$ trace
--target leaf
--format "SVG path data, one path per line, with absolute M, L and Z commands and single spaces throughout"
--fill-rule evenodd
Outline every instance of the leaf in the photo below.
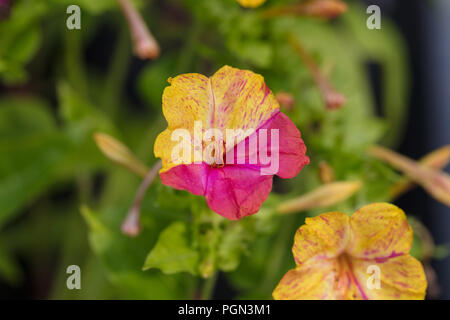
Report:
M 20 137 L 37 133 L 48 133 L 55 129 L 56 127 L 55 119 L 49 111 L 49 106 L 44 101 L 31 97 L 24 97 L 10 98 L 9 97 L 0 99 L 0 141 Z
M 93 131 L 95 130 L 110 133 L 115 133 L 115 128 L 108 117 L 80 95 L 66 82 L 61 82 L 58 87 L 58 92 L 60 104 L 60 113 L 64 120 L 69 123 L 81 123 L 88 129 Z
M 8 283 L 12 285 L 16 284 L 21 281 L 23 276 L 22 271 L 18 263 L 14 259 L 12 255 L 8 252 L 7 252 L 6 248 L 0 246 L 0 279 L 2 279 Z
M 174 57 L 170 55 L 165 55 L 165 56 L 146 66 L 142 72 L 139 77 L 138 84 L 139 91 L 152 108 L 159 111 L 162 103 L 162 93 L 167 84 L 167 79 L 173 75 L 173 70 L 175 66 L 176 61 Z
M 40 17 L 46 13 L 47 8 L 44 3 L 36 1 L 32 2 L 20 1 L 12 7 L 12 13 L 10 18 L 4 21 L 0 22 L 0 33 L 2 36 L 0 39 L 0 77 L 9 84 L 23 82 L 27 77 L 24 66 L 36 53 L 41 43 L 41 31 L 37 22 Z
M 19 139 L 15 139 L 0 143 L 0 154 L 6 154 L 10 156 L 0 158 L 0 225 L 13 215 L 12 214 L 37 196 L 49 186 L 53 182 L 57 179 L 57 171 L 62 165 L 64 157 L 68 154 L 71 146 L 71 141 L 65 136 L 56 132 L 48 134 L 36 134 Z
M 121 208 L 117 208 L 106 210 L 101 214 L 93 211 L 87 207 L 83 205 L 81 212 L 89 228 L 89 242 L 95 254 L 99 257 L 106 269 L 108 278 L 118 289 L 120 298 L 129 299 L 186 299 L 186 288 L 189 284 L 189 279 L 180 276 L 164 277 L 160 272 L 146 272 L 142 271 L 142 262 L 144 261 L 148 245 L 154 243 L 155 237 L 159 230 L 154 228 L 144 228 L 139 236 L 132 239 L 120 233 L 120 225 L 121 214 L 127 209 Z
M 53 117 L 50 113 L 47 105 L 42 101 L 29 98 L 14 99 L 10 98 L 0 100 L 0 154 L 9 156 L 0 157 L 0 226 L 15 212 L 37 196 L 58 178 L 57 172 L 63 166 L 65 157 L 72 148 L 72 141 L 64 134 L 56 128 Z
M 191 248 L 187 236 L 187 228 L 185 224 L 181 222 L 175 222 L 166 228 L 160 235 L 157 243 L 147 257 L 143 269 L 158 268 L 167 274 L 171 274 L 185 271 L 194 275 L 199 274 L 197 270 L 199 257 L 197 251 Z

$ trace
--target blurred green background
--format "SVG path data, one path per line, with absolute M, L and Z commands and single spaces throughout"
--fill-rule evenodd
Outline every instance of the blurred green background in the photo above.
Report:
M 271 292 L 284 273 L 294 265 L 290 251 L 294 233 L 306 217 L 335 209 L 350 213 L 360 206 L 374 201 L 392 201 L 388 190 L 403 177 L 387 165 L 366 154 L 367 146 L 379 144 L 406 150 L 416 143 L 415 136 L 404 136 L 410 114 L 411 52 L 401 31 L 389 17 L 383 15 L 382 30 L 366 29 L 366 5 L 360 1 L 347 1 L 349 10 L 333 22 L 291 14 L 265 20 L 260 13 L 267 9 L 300 1 L 269 0 L 258 9 L 244 9 L 234 0 L 172 0 L 134 1 L 161 47 L 161 55 L 153 61 L 144 61 L 134 57 L 128 27 L 116 0 L 10 0 L 11 14 L 0 21 L 0 298 L 79 299 L 109 299 L 271 298 Z M 161 111 L 161 97 L 168 78 L 182 73 L 195 72 L 210 75 L 226 64 L 262 74 L 272 92 L 289 92 L 294 98 L 294 107 L 283 109 L 299 128 L 307 146 L 311 164 L 292 180 L 275 180 L 274 189 L 258 214 L 237 222 L 228 221 L 208 211 L 204 199 L 154 182 L 146 194 L 142 209 L 143 230 L 137 238 L 131 238 L 121 234 L 120 225 L 132 203 L 141 178 L 107 160 L 94 143 L 94 132 L 105 132 L 124 142 L 147 166 L 154 164 L 153 145 L 156 135 L 167 126 Z M 333 207 L 284 216 L 275 214 L 275 205 L 320 186 L 318 167 L 323 160 L 334 169 L 336 180 L 360 180 L 364 185 L 355 196 Z M 335 89 L 345 95 L 347 102 L 340 110 L 330 111 L 325 108 L 319 92 L 305 65 L 287 40 L 292 34 L 312 56 Z M 73 264 L 82 267 L 82 290 L 67 290 L 66 267 Z M 81 30 L 68 30 L 66 9 L 71 3 L 81 6 Z M 423 240 L 416 236 L 412 254 L 423 258 Z M 437 258 L 446 255 L 444 248 L 438 246 L 433 253 Z M 402 199 L 407 214 L 409 200 Z

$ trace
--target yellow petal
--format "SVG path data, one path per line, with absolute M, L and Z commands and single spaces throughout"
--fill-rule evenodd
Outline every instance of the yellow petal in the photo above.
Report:
M 287 272 L 281 280 L 273 292 L 273 299 L 278 300 L 329 300 L 337 298 L 335 290 L 335 280 L 337 276 L 338 265 L 336 259 L 323 259 L 312 261 L 312 260 L 301 266 Z
M 267 0 L 237 0 L 237 1 L 241 6 L 249 8 L 254 8 L 259 6 L 265 2 Z
M 353 271 L 367 298 L 372 300 L 400 300 L 398 299 L 415 300 L 424 299 L 427 287 L 427 283 L 423 267 L 419 261 L 408 254 L 397 257 L 381 262 L 356 259 L 352 260 Z M 376 286 L 379 275 L 379 287 Z
M 161 172 L 166 171 L 176 165 L 171 159 L 172 151 L 179 142 L 170 140 L 174 129 L 185 129 L 190 133 L 192 146 L 194 143 L 194 125 L 196 121 L 201 121 L 201 131 L 197 137 L 201 146 L 202 133 L 209 128 L 219 129 L 222 133 L 226 142 L 226 129 L 256 130 L 262 125 L 273 115 L 279 111 L 279 104 L 272 93 L 265 84 L 263 77 L 250 71 L 224 66 L 209 78 L 200 74 L 184 74 L 168 80 L 172 84 L 163 91 L 163 113 L 168 123 L 168 128 L 157 137 L 154 148 L 155 156 L 162 159 L 163 166 Z M 252 133 L 250 130 L 236 139 L 234 146 Z M 187 164 L 193 162 L 195 153 L 191 151 L 191 162 L 183 162 Z
M 212 121 L 214 128 L 225 129 L 256 129 L 268 120 L 275 112 L 279 110 L 279 104 L 275 97 L 266 85 L 262 76 L 247 70 L 242 70 L 234 68 L 228 66 L 224 66 L 214 74 L 211 80 L 214 97 L 215 110 Z
M 337 204 L 347 199 L 357 192 L 361 187 L 361 181 L 349 181 L 344 182 L 335 182 L 320 186 L 312 191 L 297 198 L 280 204 L 277 208 L 278 212 L 283 214 L 299 212 L 314 208 L 327 207 Z
M 307 218 L 304 225 L 299 228 L 295 234 L 294 243 L 292 250 L 297 265 L 301 265 L 311 259 L 333 258 L 340 254 L 344 249 L 347 243 L 349 236 L 349 217 L 343 213 L 337 212 L 329 212 L 313 218 Z
M 396 206 L 386 203 L 375 203 L 363 207 L 355 212 L 350 219 L 351 233 L 352 235 L 346 250 L 352 256 L 361 258 L 382 260 L 404 254 L 408 254 L 412 245 L 413 235 L 412 230 L 408 223 L 404 212 Z

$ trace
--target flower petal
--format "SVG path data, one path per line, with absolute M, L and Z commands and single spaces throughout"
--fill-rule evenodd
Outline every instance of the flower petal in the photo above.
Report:
M 214 96 L 214 114 L 212 118 L 211 127 L 221 129 L 251 129 L 256 130 L 275 114 L 279 111 L 279 105 L 275 97 L 266 85 L 262 76 L 247 70 L 241 70 L 228 66 L 224 66 L 211 77 L 211 86 Z M 239 142 L 244 139 L 245 135 Z
M 205 193 L 207 181 L 210 170 L 208 164 L 203 163 L 199 164 L 180 165 L 176 166 L 167 171 L 160 173 L 160 177 L 163 184 L 174 188 L 178 190 L 186 190 L 196 195 L 204 195 Z
M 326 300 L 337 299 L 337 293 L 335 290 L 335 284 L 338 267 L 336 259 L 323 259 L 321 260 L 309 261 L 303 265 L 289 271 L 283 277 L 273 292 L 273 298 L 276 300 Z
M 169 80 L 170 86 L 166 87 L 163 94 L 163 113 L 168 123 L 168 128 L 157 137 L 154 149 L 155 156 L 161 158 L 163 162 L 162 173 L 177 165 L 171 161 L 171 153 L 174 147 L 179 142 L 171 140 L 172 131 L 176 129 L 185 129 L 189 131 L 193 140 L 194 134 L 194 121 L 202 121 L 202 133 L 209 128 L 213 128 L 221 130 L 226 142 L 226 129 L 241 129 L 246 132 L 234 141 L 233 146 L 243 140 L 265 123 L 274 115 L 279 112 L 279 105 L 273 94 L 266 85 L 263 77 L 250 71 L 224 66 L 209 78 L 200 74 L 193 73 L 180 75 Z M 191 160 L 193 163 L 193 152 Z
M 270 119 L 251 135 L 234 147 L 233 150 L 228 151 L 227 158 L 235 159 L 233 163 L 241 163 L 250 164 L 250 158 L 254 156 L 257 161 L 252 166 L 261 170 L 268 175 L 277 175 L 284 179 L 292 178 L 296 176 L 305 165 L 309 164 L 309 159 L 306 155 L 306 147 L 302 139 L 299 131 L 292 121 L 283 113 L 277 111 Z M 270 162 L 265 164 L 261 163 L 261 152 L 270 158 Z M 278 130 L 278 137 L 274 137 L 274 141 L 278 141 L 278 145 L 272 143 L 272 129 Z M 266 138 L 266 150 L 261 151 L 261 144 Z M 252 145 L 252 141 L 257 141 L 257 147 Z M 238 158 L 242 158 L 242 162 L 239 162 Z
M 364 285 L 364 292 L 368 299 L 378 300 L 405 299 L 409 300 L 424 299 L 426 291 L 427 283 L 423 267 L 419 261 L 408 254 L 380 262 L 367 260 L 356 259 L 352 259 L 353 270 L 355 275 L 358 279 L 360 284 Z M 373 266 L 378 267 L 380 280 L 379 289 L 375 286 L 377 274 L 372 270 Z
M 382 261 L 397 256 L 409 253 L 412 244 L 413 236 L 412 230 L 408 223 L 404 212 L 399 208 L 391 204 L 385 203 L 376 203 L 365 206 L 358 210 L 351 216 L 350 221 L 352 240 L 346 250 L 347 253 L 355 257 L 367 259 L 375 259 Z
M 349 236 L 349 217 L 343 213 L 337 212 L 329 212 L 313 218 L 307 218 L 304 225 L 298 229 L 294 239 L 294 244 L 292 250 L 297 265 L 301 265 L 311 259 L 333 258 L 339 255 L 344 249 L 347 243 Z
M 226 166 L 219 169 L 212 169 L 208 178 L 208 184 L 206 194 L 206 199 L 209 206 L 212 210 L 229 219 L 236 220 L 241 218 L 258 212 L 262 204 L 266 199 L 272 188 L 272 184 L 273 176 L 261 175 L 259 170 L 242 166 Z

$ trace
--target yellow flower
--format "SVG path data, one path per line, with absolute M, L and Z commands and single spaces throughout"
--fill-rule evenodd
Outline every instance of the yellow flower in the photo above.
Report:
M 353 299 L 372 299 L 376 300 L 391 299 L 424 299 L 427 284 L 423 268 L 420 262 L 409 255 L 413 238 L 412 230 L 407 221 L 404 212 L 396 206 L 386 203 L 376 203 L 364 207 L 356 211 L 351 217 L 339 212 L 329 212 L 313 218 L 306 218 L 306 224 L 299 228 L 295 236 L 294 243 L 292 250 L 297 267 L 287 272 L 273 292 L 273 297 L 278 300 Z
M 255 8 L 263 4 L 266 0 L 237 0 L 238 3 L 242 6 L 248 8 Z

